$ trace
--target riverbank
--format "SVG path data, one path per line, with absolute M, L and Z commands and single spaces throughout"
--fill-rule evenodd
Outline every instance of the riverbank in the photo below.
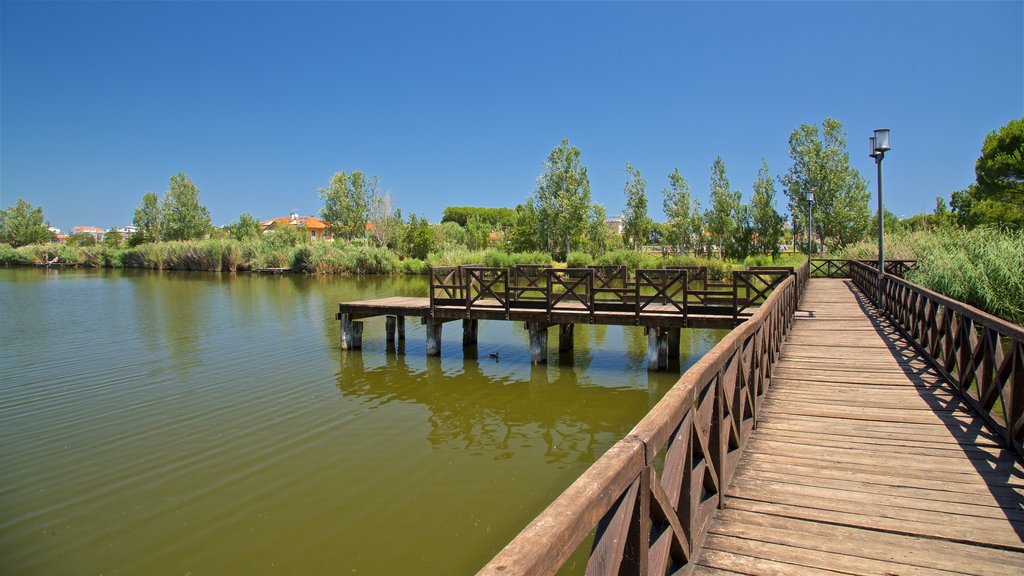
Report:
M 230 239 L 161 242 L 121 248 L 100 244 L 84 246 L 56 243 L 30 245 L 16 248 L 0 243 L 0 264 L 30 266 L 52 260 L 70 266 L 198 271 L 250 271 L 262 268 L 289 268 L 299 273 L 356 275 L 367 274 L 426 274 L 431 266 L 482 264 L 495 267 L 509 267 L 522 264 L 580 267 L 591 265 L 624 265 L 632 271 L 638 268 L 660 268 L 668 266 L 707 266 L 712 278 L 727 278 L 733 269 L 772 262 L 769 257 L 752 257 L 743 262 L 731 262 L 688 256 L 656 256 L 631 250 L 619 250 L 596 256 L 584 253 L 571 252 L 565 263 L 554 261 L 549 254 L 541 252 L 509 253 L 494 249 L 478 251 L 455 249 L 429 254 L 425 260 L 400 257 L 390 249 L 345 242 L 319 242 L 294 245 L 279 245 L 260 239 L 241 241 Z M 801 254 L 781 257 L 777 265 L 798 265 L 804 258 Z

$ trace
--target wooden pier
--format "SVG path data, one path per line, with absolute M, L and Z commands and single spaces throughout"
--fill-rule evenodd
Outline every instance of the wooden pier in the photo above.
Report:
M 802 273 L 784 281 L 750 319 L 738 327 L 687 372 L 633 431 L 609 450 L 479 572 L 488 576 L 555 574 L 581 546 L 590 551 L 586 574 L 832 575 L 839 574 L 1024 574 L 1024 329 L 854 260 L 819 269 L 824 276 L 846 271 L 850 279 L 812 279 L 798 291 Z
M 623 266 L 600 266 L 572 269 L 520 265 L 510 269 L 479 266 L 440 267 L 431 269 L 429 298 L 395 297 L 340 303 L 337 318 L 341 323 L 341 349 L 346 350 L 362 348 L 362 319 L 385 316 L 387 342 L 404 339 L 405 318 L 417 318 L 426 327 L 427 355 L 440 356 L 443 324 L 461 320 L 464 346 L 476 346 L 479 320 L 522 321 L 530 335 L 531 360 L 536 364 L 547 362 L 548 329 L 558 326 L 559 351 L 572 350 L 575 324 L 593 324 L 643 326 L 648 336 L 648 368 L 654 370 L 667 368 L 671 359 L 678 358 L 681 328 L 732 328 L 750 317 L 781 282 L 799 271 L 783 267 L 761 267 L 732 272 L 731 282 L 710 282 L 706 267 L 684 267 L 637 271 L 631 276 Z

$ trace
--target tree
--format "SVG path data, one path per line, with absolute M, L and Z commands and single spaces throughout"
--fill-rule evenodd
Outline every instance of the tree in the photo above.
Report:
M 321 218 L 331 226 L 332 233 L 337 237 L 348 239 L 365 236 L 369 215 L 371 199 L 378 195 L 379 179 L 376 177 L 367 177 L 357 170 L 348 175 L 344 170 L 333 175 L 327 188 L 320 188 L 318 192 L 325 205 L 320 212 Z
M 541 239 L 538 231 L 540 227 L 538 214 L 532 199 L 516 207 L 516 217 L 510 232 L 509 244 L 512 251 L 519 252 L 529 252 L 541 249 Z
M 719 247 L 721 258 L 725 258 L 724 246 L 731 238 L 736 228 L 738 212 L 741 202 L 741 197 L 738 191 L 732 191 L 726 172 L 724 161 L 717 156 L 712 166 L 711 189 L 710 197 L 711 205 L 705 216 L 707 226 L 712 235 L 713 243 Z
M 807 193 L 813 191 L 815 195 L 813 224 L 822 241 L 836 249 L 861 239 L 867 229 L 871 212 L 868 203 L 870 198 L 866 181 L 849 163 L 849 155 L 846 148 L 846 135 L 840 122 L 832 118 L 825 118 L 820 133 L 817 125 L 803 124 L 791 133 L 789 141 L 792 165 L 782 180 L 789 202 L 789 208 L 798 230 L 806 229 Z
M 663 209 L 668 219 L 665 228 L 666 240 L 679 248 L 680 252 L 696 247 L 696 241 L 702 232 L 700 210 L 700 204 L 692 195 L 689 185 L 677 168 L 667 176 L 669 180 L 669 188 L 663 190 Z
M 1024 118 L 1012 120 L 1005 126 L 988 134 L 984 141 L 981 154 L 976 163 L 977 192 L 979 199 L 1012 204 L 1024 212 Z
M 104 235 L 103 241 L 103 245 L 113 248 L 120 248 L 124 239 L 119 231 L 115 227 L 111 227 Z
M 753 186 L 754 191 L 751 201 L 751 208 L 757 251 L 762 254 L 771 254 L 773 258 L 777 258 L 783 234 L 784 218 L 775 210 L 775 187 L 766 160 L 762 157 L 761 167 Z
M 130 244 L 135 245 L 146 242 L 158 242 L 161 238 L 160 228 L 162 220 L 162 212 L 159 198 L 154 192 L 144 194 L 140 205 L 134 212 L 133 224 L 138 230 L 130 241 Z
M 579 241 L 586 226 L 591 208 L 590 185 L 586 167 L 581 164 L 579 149 L 570 145 L 568 139 L 563 139 L 561 143 L 552 151 L 544 164 L 544 171 L 538 178 L 534 195 L 530 200 L 537 215 L 537 228 L 535 232 L 550 252 L 554 253 L 563 246 L 566 256 L 571 250 L 572 244 Z
M 634 168 L 627 161 L 626 168 L 626 182 L 624 188 L 626 196 L 626 208 L 623 214 L 623 236 L 629 246 L 633 248 L 642 247 L 648 240 L 652 227 L 652 221 L 648 214 L 647 201 L 645 190 L 646 186 L 646 181 L 641 175 L 638 169 Z
M 753 253 L 755 249 L 755 225 L 751 206 L 738 202 L 734 212 L 734 228 L 725 243 L 725 252 L 730 258 L 742 259 Z
M 20 197 L 15 205 L 0 211 L 0 242 L 7 243 L 15 247 L 51 241 L 53 236 L 44 220 L 42 207 L 33 209 L 31 205 Z
M 467 222 L 466 229 L 466 246 L 471 250 L 482 250 L 489 247 L 490 239 L 490 235 L 492 228 L 488 223 L 475 216 L 471 216 Z
M 466 228 L 469 219 L 474 217 L 497 228 L 507 229 L 513 225 L 516 217 L 516 211 L 509 208 L 496 208 L 461 206 L 447 206 L 443 212 L 441 223 L 454 222 Z
M 595 256 L 603 254 L 608 250 L 610 242 L 610 232 L 606 224 L 607 218 L 607 213 L 604 206 L 594 202 L 591 206 L 591 212 L 586 233 L 587 246 L 590 254 Z
M 165 196 L 160 212 L 161 216 L 160 231 L 163 240 L 186 240 L 202 238 L 209 232 L 211 219 L 208 209 L 200 203 L 198 189 L 185 173 L 179 173 L 171 177 L 169 188 Z
M 369 224 L 366 228 L 371 239 L 377 246 L 395 248 L 401 236 L 403 224 L 401 210 L 397 208 L 393 208 L 390 194 L 374 194 L 370 199 L 368 216 Z
M 429 253 L 433 251 L 436 247 L 436 239 L 429 223 L 426 218 L 418 218 L 415 214 L 411 214 L 409 223 L 405 227 L 403 238 L 403 245 L 410 256 L 420 259 L 425 259 Z
M 230 236 L 240 241 L 259 238 L 261 235 L 261 224 L 257 219 L 245 211 L 240 215 L 238 220 L 228 225 L 227 229 Z

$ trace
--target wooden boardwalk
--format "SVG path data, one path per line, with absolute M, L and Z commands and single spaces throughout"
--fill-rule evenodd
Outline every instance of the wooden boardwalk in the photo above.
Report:
M 892 575 L 935 574 L 1024 574 L 1024 470 L 1012 450 L 1005 449 L 935 370 L 887 321 L 879 320 L 850 280 L 812 279 L 808 285 L 790 335 L 772 375 L 771 386 L 725 496 L 724 507 L 715 514 L 694 567 L 697 574 L 869 574 Z

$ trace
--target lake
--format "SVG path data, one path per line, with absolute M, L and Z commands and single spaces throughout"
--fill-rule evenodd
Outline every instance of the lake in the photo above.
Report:
M 385 350 L 383 318 L 365 320 L 362 351 L 340 351 L 337 302 L 395 295 L 426 296 L 426 277 L 321 277 L 116 270 L 0 269 L 0 553 L 4 574 L 473 574 L 608 448 L 625 435 L 676 381 L 680 371 L 648 373 L 643 328 L 578 325 L 574 352 L 558 353 L 557 334 L 550 337 L 549 365 L 531 367 L 527 334 L 521 323 L 481 321 L 477 349 L 462 349 L 459 323 L 445 326 L 441 358 L 426 358 L 424 328 L 409 318 L 404 355 Z M 681 370 L 695 362 L 727 331 L 683 329 Z

